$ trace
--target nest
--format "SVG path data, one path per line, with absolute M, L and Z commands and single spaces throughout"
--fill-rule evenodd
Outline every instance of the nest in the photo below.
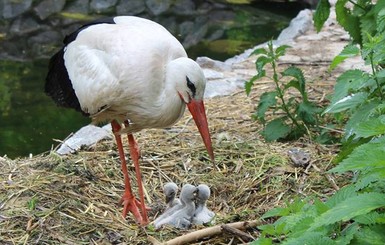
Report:
M 243 90 L 228 96 L 206 100 L 206 107 L 216 158 L 215 168 L 210 161 L 198 131 L 188 112 L 177 125 L 168 129 L 146 130 L 135 135 L 141 150 L 141 157 L 140 161 L 147 203 L 152 209 L 148 217 L 152 220 L 161 212 L 164 198 L 162 190 L 163 184 L 171 180 L 181 186 L 185 183 L 196 184 L 204 183 L 210 186 L 212 195 L 208 201 L 208 207 L 216 213 L 215 224 L 222 224 L 240 221 L 256 220 L 269 209 L 282 205 L 296 197 L 303 198 L 311 195 L 322 199 L 334 193 L 338 186 L 338 179 L 325 173 L 331 167 L 331 161 L 335 153 L 335 147 L 327 147 L 317 144 L 306 138 L 291 143 L 265 143 L 258 132 L 262 129 L 261 125 L 250 119 L 260 94 L 273 84 L 263 80 L 255 85 L 250 97 L 246 96 Z M 34 157 L 11 160 L 6 158 L 0 158 L 0 244 L 149 244 L 148 236 L 162 242 L 205 227 L 196 225 L 189 230 L 179 230 L 167 227 L 157 231 L 150 225 L 144 228 L 137 225 L 130 214 L 126 219 L 121 216 L 122 207 L 117 204 L 125 188 L 115 141 L 101 141 L 90 149 L 85 149 L 73 155 L 60 156 L 53 152 L 42 154 Z M 310 153 L 311 158 L 310 163 L 306 168 L 299 168 L 292 165 L 287 153 L 294 146 Z M 245 242 L 241 238 L 225 231 L 224 235 L 211 237 L 201 240 L 198 244 L 237 244 Z M 324 95 L 325 88 L 315 87 L 311 89 L 314 100 L 321 101 Z M 135 193 L 137 193 L 135 176 L 132 164 L 129 162 L 130 175 Z M 246 231 L 256 239 L 260 234 L 255 225 Z

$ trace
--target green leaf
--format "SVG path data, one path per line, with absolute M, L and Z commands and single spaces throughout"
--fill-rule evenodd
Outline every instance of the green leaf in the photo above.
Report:
M 264 137 L 266 141 L 270 142 L 281 138 L 284 138 L 290 133 L 291 129 L 288 125 L 286 125 L 283 118 L 278 118 L 269 122 L 261 133 L 262 136 Z
M 377 118 L 369 118 L 369 120 L 362 122 L 358 123 L 358 124 L 355 128 L 354 133 L 359 137 L 370 137 L 383 134 L 385 133 L 385 115 L 383 115 Z
M 357 92 L 363 87 L 364 87 L 370 78 L 368 73 L 357 69 L 355 70 L 349 70 L 345 72 L 337 78 L 337 82 L 334 88 L 334 92 L 331 101 L 332 104 L 336 102 L 350 94 Z
M 352 57 L 359 55 L 360 51 L 360 49 L 354 44 L 348 44 L 348 45 L 344 47 L 344 48 L 339 55 L 335 56 L 332 62 L 329 67 L 329 71 L 333 70 L 336 67 L 342 62 L 346 59 Z
M 347 138 L 351 136 L 351 135 L 355 133 L 357 125 L 361 122 L 368 120 L 369 117 L 373 115 L 373 110 L 380 105 L 381 101 L 378 99 L 374 99 L 367 102 L 366 102 L 355 110 L 348 121 L 347 122 L 345 126 L 345 137 Z
M 354 187 L 353 185 L 349 185 L 344 187 L 339 190 L 327 200 L 325 204 L 330 208 L 332 208 L 336 206 L 338 204 L 342 202 L 351 197 L 356 196 L 356 192 Z
M 279 244 L 284 245 L 296 245 L 301 244 L 308 245 L 306 244 L 332 245 L 336 245 L 336 243 L 323 232 L 307 232 L 302 236 L 288 239 Z
M 368 96 L 368 94 L 363 92 L 358 92 L 360 93 L 353 94 L 343 98 L 328 106 L 323 113 L 323 114 L 328 113 L 334 113 L 341 112 L 346 110 L 353 109 L 362 104 L 367 100 Z
M 313 103 L 306 101 L 302 101 L 304 102 L 299 103 L 296 111 L 298 116 L 302 121 L 308 125 L 315 125 L 317 122 L 317 115 L 320 111 L 321 109 L 317 107 L 317 105 Z
M 314 221 L 314 217 L 310 216 L 306 216 L 305 212 L 301 215 L 301 219 L 290 229 L 291 231 L 291 237 L 296 237 L 301 236 L 307 231 Z
M 376 32 L 376 19 L 375 15 L 373 11 L 370 11 L 359 17 L 360 23 L 361 34 L 362 40 L 362 44 L 365 44 L 370 39 L 367 39 L 371 36 L 374 36 Z
M 362 44 L 361 33 L 359 18 L 351 13 L 351 9 L 345 8 L 345 4 L 349 1 L 347 0 L 339 0 L 338 2 L 337 0 L 335 7 L 337 20 L 342 27 L 349 33 L 355 43 Z
M 300 223 L 305 222 L 304 219 L 309 217 L 311 220 L 315 217 L 309 216 L 312 215 L 304 212 L 300 212 L 300 213 L 291 214 L 287 216 L 284 216 L 277 220 L 274 224 L 275 225 L 282 224 L 286 225 L 284 227 L 286 232 L 290 231 L 291 232 L 295 232 L 295 228 L 296 229 L 300 227 L 302 228 L 300 229 L 304 229 L 303 225 L 302 227 Z M 282 231 L 281 231 L 281 233 L 286 233 Z M 306 222 L 309 222 L 308 219 Z
M 335 239 L 337 245 L 347 245 L 352 244 L 351 241 L 353 240 L 354 236 L 360 228 L 358 224 L 356 223 L 352 223 L 354 224 L 349 225 L 342 231 L 340 236 Z
M 287 48 L 291 48 L 291 46 L 287 45 L 281 45 L 283 46 L 278 46 L 280 47 L 276 48 L 275 53 L 276 58 L 278 58 L 285 55 L 286 51 Z
M 284 71 L 282 73 L 283 76 L 290 76 L 296 78 L 297 82 L 298 80 L 298 85 L 294 86 L 294 84 L 293 83 L 293 87 L 297 88 L 301 94 L 304 99 L 307 100 L 307 95 L 305 89 L 305 79 L 301 69 L 300 69 L 296 67 L 293 66 L 289 67 Z
M 297 213 L 302 212 L 302 211 L 307 204 L 308 202 L 308 200 L 299 198 L 297 196 L 292 202 L 287 204 L 287 206 L 290 211 L 290 213 Z
M 271 106 L 275 106 L 277 103 L 277 98 L 276 100 L 277 93 L 276 91 L 272 91 L 270 92 L 266 92 L 261 95 L 259 103 L 257 108 L 256 115 L 257 119 L 264 123 L 265 121 L 264 116 L 265 118 L 265 113 Z
M 372 192 L 370 193 L 364 193 L 348 198 L 344 201 L 339 203 L 335 206 L 319 216 L 315 220 L 313 225 L 311 229 L 313 230 L 319 227 L 335 223 L 341 221 L 347 221 L 355 217 L 368 213 L 373 210 L 378 208 L 385 207 L 385 194 L 381 193 Z
M 364 244 L 377 245 L 381 245 L 385 244 L 385 225 L 375 225 L 371 226 L 365 226 L 360 229 L 355 235 L 355 241 L 354 239 L 355 244 Z
M 254 55 L 258 55 L 262 54 L 263 55 L 267 55 L 268 52 L 267 51 L 265 48 L 257 48 L 259 49 L 255 49 L 250 55 L 250 56 Z
M 272 244 L 272 240 L 271 238 L 267 238 L 261 237 L 251 243 L 251 245 L 272 245 L 273 243 Z
M 327 211 L 328 209 L 329 211 L 329 206 L 317 199 L 314 200 L 314 205 L 317 211 L 317 214 L 321 214 Z
M 298 80 L 296 79 L 294 79 L 292 80 L 286 84 L 285 83 L 284 90 L 286 90 L 292 87 L 297 89 L 299 92 L 300 88 L 300 85 Z
M 265 224 L 267 225 L 262 225 L 258 226 L 258 229 L 261 230 L 264 235 L 266 234 L 274 236 L 275 235 L 281 235 L 281 234 L 277 232 L 276 227 L 275 225 L 271 224 Z
M 343 140 L 345 141 L 343 143 L 343 144 L 335 160 L 336 164 L 337 163 L 343 162 L 341 161 L 345 159 L 359 146 L 367 143 L 371 140 L 368 138 L 358 138 L 354 136 L 351 136 Z
M 385 146 L 384 148 L 385 140 L 385 135 L 379 138 L 357 147 L 350 155 L 334 168 L 328 171 L 333 172 L 337 172 L 339 173 L 349 171 L 364 170 L 368 168 L 385 168 Z
M 385 52 L 383 46 L 384 41 L 385 43 L 385 33 L 381 33 L 373 36 L 365 32 L 367 40 L 363 45 L 362 52 L 362 56 L 366 62 L 366 64 L 373 65 L 374 67 L 378 65 L 383 63 L 385 59 Z
M 376 77 L 379 78 L 384 78 L 385 76 L 385 69 L 384 69 L 380 70 L 380 71 L 376 73 Z
M 265 76 L 265 73 L 264 66 L 272 61 L 272 59 L 268 57 L 264 56 L 259 56 L 261 57 L 258 57 L 255 63 L 256 65 L 256 69 L 259 77 L 261 77 Z
M 380 11 L 379 12 L 377 18 L 377 32 L 384 32 L 385 30 L 385 8 Z
M 379 224 L 385 224 L 385 213 L 379 213 L 375 211 L 362 215 L 356 217 L 355 219 L 354 217 L 354 221 L 359 223 L 362 224 L 368 225 Z
M 385 168 L 376 168 L 365 171 L 364 171 L 360 173 L 356 182 L 354 185 L 355 190 L 361 190 L 367 187 L 368 187 L 374 183 L 378 183 L 380 179 L 381 180 L 385 179 Z
M 279 207 L 271 209 L 264 214 L 262 215 L 261 219 L 264 219 L 272 217 L 276 217 L 285 216 L 289 214 L 290 213 L 288 208 L 284 208 Z
M 330 14 L 330 4 L 328 0 L 320 0 L 317 5 L 316 10 L 313 16 L 314 25 L 316 28 L 317 32 L 319 32 L 324 24 L 326 20 L 327 20 Z
M 257 80 L 259 77 L 256 75 L 254 76 L 248 81 L 246 81 L 244 87 L 245 87 L 246 95 L 249 96 L 250 92 L 255 80 Z

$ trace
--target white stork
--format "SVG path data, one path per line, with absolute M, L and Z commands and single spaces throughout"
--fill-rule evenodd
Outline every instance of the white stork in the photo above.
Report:
M 123 205 L 123 218 L 131 211 L 137 222 L 143 225 L 147 224 L 148 220 L 139 165 L 139 149 L 132 134 L 146 128 L 163 128 L 175 124 L 183 114 L 186 104 L 190 111 L 202 137 L 210 158 L 214 163 L 214 157 L 203 100 L 206 80 L 202 71 L 197 63 L 188 58 L 183 46 L 162 26 L 152 21 L 138 17 L 126 16 L 120 16 L 112 18 L 98 20 L 82 26 L 76 31 L 66 36 L 64 40 L 64 47 L 51 58 L 44 91 L 60 106 L 73 108 L 92 118 L 94 123 L 110 121 L 115 136 L 122 166 L 125 184 L 125 191 L 120 201 Z M 133 195 L 127 169 L 121 138 L 121 133 L 127 133 L 130 147 L 130 154 L 135 167 L 140 200 L 137 200 Z

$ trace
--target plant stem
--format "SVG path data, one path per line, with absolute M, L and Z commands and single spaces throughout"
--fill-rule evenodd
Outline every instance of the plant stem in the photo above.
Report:
M 365 10 L 365 8 L 355 2 L 351 1 L 353 0 L 349 0 L 347 1 L 353 4 L 353 5 L 362 9 L 363 10 Z
M 379 95 L 379 96 L 381 99 L 381 100 L 385 99 L 383 97 L 383 93 L 382 93 L 380 84 L 376 75 L 376 71 L 374 66 L 373 57 L 373 53 L 370 53 L 369 57 L 371 65 L 372 72 L 374 77 L 374 79 L 376 83 Z
M 292 116 L 287 105 L 286 104 L 282 90 L 280 89 L 278 75 L 276 70 L 276 66 L 275 57 L 274 57 L 271 64 L 272 64 L 273 72 L 273 80 L 276 86 L 276 90 L 278 91 L 278 96 L 280 99 L 282 103 L 282 108 L 293 123 L 297 128 L 300 128 L 300 126 L 296 119 Z

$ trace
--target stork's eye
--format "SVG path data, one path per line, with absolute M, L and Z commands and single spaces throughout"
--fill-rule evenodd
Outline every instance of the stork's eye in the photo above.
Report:
M 187 83 L 187 87 L 191 90 L 192 94 L 192 97 L 195 97 L 196 92 L 196 88 L 194 84 L 190 81 L 190 79 L 186 76 Z

